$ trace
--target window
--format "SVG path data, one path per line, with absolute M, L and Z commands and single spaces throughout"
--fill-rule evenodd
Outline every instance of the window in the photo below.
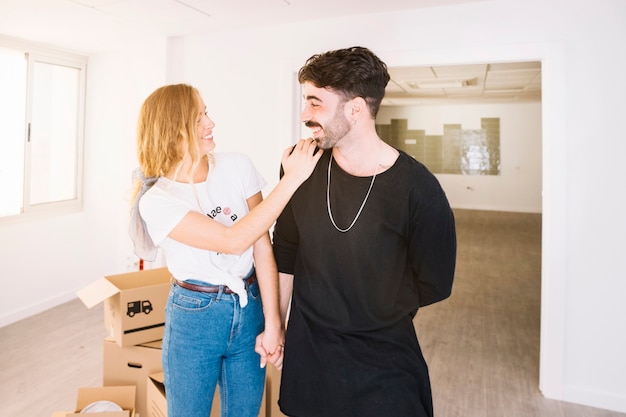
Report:
M 50 211 L 54 209 L 76 209 L 82 205 L 82 165 L 86 58 L 38 50 L 33 51 L 26 47 L 0 46 L 0 133 L 2 140 L 2 151 L 0 155 L 0 187 L 2 194 L 0 201 L 0 218 Z
M 500 118 L 493 117 L 487 118 L 481 118 L 481 129 L 463 129 L 461 124 L 443 123 L 443 135 L 428 135 L 425 130 L 413 129 L 408 129 L 408 118 L 394 118 L 392 112 L 396 109 L 389 106 L 386 111 L 391 115 L 390 124 L 376 124 L 376 128 L 381 139 L 393 146 L 406 152 L 414 158 L 423 163 L 435 174 L 480 175 L 501 175 L 500 146 Z

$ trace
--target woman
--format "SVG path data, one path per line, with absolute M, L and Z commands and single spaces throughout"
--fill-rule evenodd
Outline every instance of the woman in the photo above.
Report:
M 152 93 L 142 105 L 138 126 L 138 155 L 142 181 L 136 195 L 131 230 L 137 255 L 144 259 L 153 259 L 158 245 L 163 251 L 173 282 L 166 308 L 166 322 L 163 340 L 163 364 L 169 417 L 209 417 L 215 385 L 219 382 L 222 416 L 258 416 L 264 387 L 265 363 L 269 362 L 278 368 L 282 366 L 284 334 L 279 313 L 277 273 L 268 231 L 296 189 L 309 176 L 322 153 L 313 153 L 315 145 L 312 139 L 300 140 L 293 149 L 284 150 L 282 161 L 285 175 L 264 201 L 261 192 L 265 183 L 248 158 L 240 154 L 214 154 L 213 129 L 215 125 L 206 113 L 206 107 L 198 91 L 192 86 L 179 84 L 161 87 Z

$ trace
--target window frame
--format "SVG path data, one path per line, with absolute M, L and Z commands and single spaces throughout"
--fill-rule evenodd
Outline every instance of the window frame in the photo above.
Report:
M 66 52 L 59 51 L 43 46 L 32 44 L 28 42 L 0 36 L 0 46 L 6 49 L 11 49 L 24 54 L 26 61 L 26 102 L 23 139 L 24 151 L 23 193 L 20 213 L 0 215 L 0 223 L 12 222 L 27 218 L 60 215 L 81 211 L 83 207 L 84 158 L 86 89 L 87 57 Z M 76 112 L 76 135 L 74 167 L 74 197 L 66 200 L 46 202 L 31 204 L 30 197 L 32 156 L 29 138 L 29 132 L 32 120 L 34 93 L 34 73 L 33 68 L 36 63 L 41 63 L 78 69 L 77 83 Z

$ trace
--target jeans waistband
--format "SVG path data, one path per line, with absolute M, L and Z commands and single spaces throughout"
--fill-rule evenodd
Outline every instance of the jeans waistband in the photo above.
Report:
M 193 291 L 208 293 L 217 293 L 220 291 L 220 287 L 223 287 L 223 293 L 230 294 L 235 293 L 228 286 L 212 285 L 201 285 L 184 281 L 177 280 L 176 278 L 172 278 L 173 283 L 183 288 Z M 257 281 L 256 273 L 254 271 L 245 281 L 248 286 L 252 285 L 253 283 Z

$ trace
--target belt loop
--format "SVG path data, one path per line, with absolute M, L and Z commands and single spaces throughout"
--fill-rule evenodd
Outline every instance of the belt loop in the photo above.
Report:
M 255 281 L 254 278 L 256 276 L 255 274 L 255 270 L 253 269 L 251 274 L 246 278 L 244 280 L 244 284 L 246 291 L 250 292 L 250 285 Z

